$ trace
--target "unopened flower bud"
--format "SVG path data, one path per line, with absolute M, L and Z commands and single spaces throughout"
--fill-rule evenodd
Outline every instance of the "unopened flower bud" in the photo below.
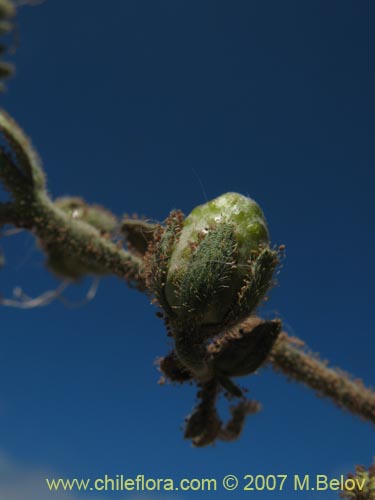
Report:
M 173 246 L 165 282 L 165 298 L 169 306 L 176 316 L 184 319 L 188 318 L 200 325 L 214 325 L 236 320 L 235 315 L 242 317 L 251 313 L 265 294 L 271 284 L 273 272 L 277 262 L 277 254 L 269 248 L 269 236 L 265 218 L 259 206 L 254 200 L 236 193 L 228 193 L 195 208 L 183 222 L 181 231 Z

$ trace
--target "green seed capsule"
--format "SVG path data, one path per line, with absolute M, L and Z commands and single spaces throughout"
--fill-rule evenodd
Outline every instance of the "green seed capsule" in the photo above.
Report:
M 259 206 L 254 200 L 236 193 L 227 193 L 215 199 L 195 208 L 183 222 L 182 230 L 172 249 L 165 284 L 165 298 L 170 308 L 182 323 L 186 323 L 188 318 L 198 326 L 222 324 L 229 317 L 235 320 L 234 316 L 242 317 L 250 313 L 259 302 L 271 284 L 272 276 L 277 260 L 276 252 L 269 250 L 269 236 L 265 218 Z

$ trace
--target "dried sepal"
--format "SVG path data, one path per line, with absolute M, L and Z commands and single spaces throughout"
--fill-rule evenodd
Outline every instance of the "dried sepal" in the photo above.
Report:
M 182 364 L 177 357 L 173 350 L 171 353 L 164 357 L 159 359 L 157 363 L 161 372 L 169 381 L 174 382 L 182 383 L 188 381 L 192 379 L 192 375 Z
M 158 225 L 147 221 L 134 218 L 125 217 L 121 222 L 120 229 L 125 238 L 128 249 L 142 256 L 146 254 L 149 244 L 153 241 L 154 235 Z
M 172 328 L 172 334 L 174 339 L 176 355 L 180 362 L 185 366 L 187 370 L 191 372 L 197 381 L 204 382 L 212 378 L 212 369 L 209 365 L 208 360 L 208 356 L 206 342 L 207 338 L 205 332 L 197 328 L 190 328 L 187 330 L 183 330 L 181 325 L 176 322 Z
M 231 417 L 227 424 L 221 429 L 219 436 L 220 440 L 227 441 L 232 441 L 237 440 L 242 432 L 247 416 L 259 412 L 262 406 L 256 401 L 250 400 L 243 400 L 236 405 L 230 407 Z
M 198 394 L 201 401 L 188 418 L 186 422 L 184 436 L 187 439 L 191 439 L 194 446 L 201 447 L 211 444 L 216 440 L 220 432 L 222 424 L 215 407 L 218 390 L 217 384 L 213 381 L 202 386 Z
M 216 401 L 219 394 L 219 387 L 216 381 L 211 381 L 201 385 L 198 395 L 200 402 L 186 420 L 185 427 L 184 438 L 192 440 L 192 444 L 197 447 L 202 447 L 214 444 L 217 440 L 230 441 L 236 440 L 240 435 L 243 429 L 247 416 L 258 412 L 261 408 L 259 402 L 242 399 L 237 404 L 230 407 L 231 417 L 227 423 L 223 424 L 216 409 Z
M 254 372 L 266 361 L 277 338 L 281 331 L 281 323 L 278 319 L 271 321 L 265 321 L 260 323 L 254 327 L 249 328 L 244 324 L 237 328 L 225 333 L 214 343 L 209 346 L 209 350 L 212 357 L 212 364 L 214 372 L 216 376 L 234 377 L 245 376 Z

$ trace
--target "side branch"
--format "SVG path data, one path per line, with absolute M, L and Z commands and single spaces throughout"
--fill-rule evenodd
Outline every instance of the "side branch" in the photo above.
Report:
M 101 235 L 97 229 L 83 221 L 73 219 L 53 204 L 43 192 L 37 196 L 37 200 L 33 205 L 34 213 L 32 213 L 32 230 L 42 241 L 57 244 L 67 254 L 71 254 L 105 269 L 109 274 L 113 274 L 125 280 L 131 285 L 143 291 L 145 288 L 142 276 L 142 259 L 130 252 L 123 249 Z
M 58 275 L 74 281 L 87 274 L 100 275 L 113 274 L 124 279 L 131 285 L 141 290 L 145 290 L 142 268 L 143 264 L 143 257 L 123 248 L 110 239 L 118 235 L 118 222 L 112 213 L 97 205 L 88 205 L 81 199 L 69 197 L 52 201 L 47 193 L 45 175 L 40 160 L 30 141 L 12 118 L 5 111 L 0 111 L 0 131 L 6 144 L 0 147 L 0 178 L 11 196 L 12 202 L 0 203 L 0 226 L 8 224 L 31 231 L 37 237 L 39 246 L 47 255 L 47 266 Z
M 284 332 L 279 338 L 273 349 L 270 361 L 275 370 L 284 374 L 289 378 L 298 381 L 315 390 L 319 395 L 331 398 L 336 405 L 353 413 L 375 424 L 375 393 L 372 389 L 365 387 L 361 381 L 352 379 L 349 375 L 338 369 L 330 368 L 316 356 L 303 350 L 303 343 L 296 339 L 288 337 Z

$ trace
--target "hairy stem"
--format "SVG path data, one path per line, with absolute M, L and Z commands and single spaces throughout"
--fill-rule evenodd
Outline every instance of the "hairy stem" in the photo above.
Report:
M 29 206 L 28 214 L 32 216 L 32 230 L 41 240 L 57 243 L 64 251 L 96 263 L 102 266 L 111 273 L 126 280 L 130 284 L 144 291 L 144 283 L 142 277 L 142 259 L 123 249 L 104 237 L 93 227 L 85 222 L 69 218 L 62 210 L 58 209 L 44 193 L 39 193 L 36 197 L 31 214 Z
M 274 346 L 270 360 L 274 369 L 284 374 L 288 377 L 304 384 L 313 389 L 320 395 L 331 398 L 336 405 L 375 424 L 375 393 L 372 389 L 365 387 L 361 381 L 353 380 L 349 375 L 338 369 L 330 368 L 316 356 L 303 350 L 303 343 L 293 338 L 288 337 L 284 332 Z

